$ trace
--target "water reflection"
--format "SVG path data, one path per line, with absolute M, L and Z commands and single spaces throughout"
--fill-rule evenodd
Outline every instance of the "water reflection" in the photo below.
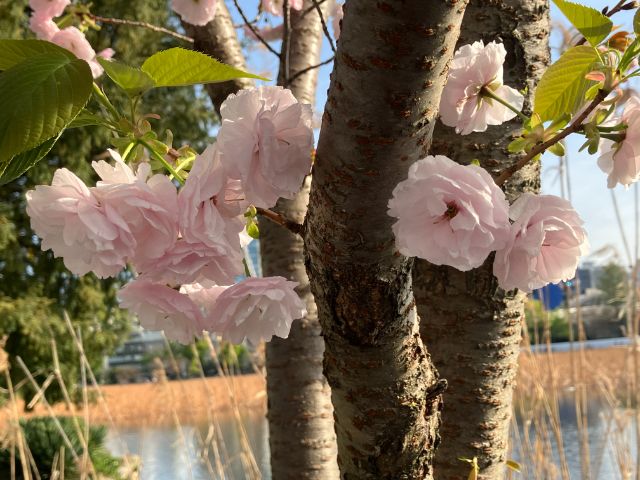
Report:
M 555 430 L 550 415 L 537 415 L 532 418 L 516 416 L 518 431 L 511 439 L 513 450 L 511 456 L 524 467 L 523 475 L 519 478 L 534 479 L 558 479 L 563 478 L 561 471 L 561 455 L 558 446 L 561 442 L 566 463 L 571 479 L 587 478 L 598 479 L 628 479 L 635 468 L 635 456 L 636 448 L 633 410 L 611 407 L 603 402 L 590 399 L 583 415 L 577 410 L 573 395 L 567 394 L 558 400 L 558 414 L 560 421 L 559 436 Z M 581 446 L 584 430 L 581 424 L 586 425 L 586 439 L 588 446 L 588 462 L 584 456 Z M 588 472 L 583 466 L 588 465 Z
M 217 417 L 213 423 L 198 426 L 184 425 L 179 429 L 173 426 L 157 426 L 110 429 L 107 444 L 109 450 L 118 455 L 129 454 L 139 456 L 142 465 L 140 479 L 145 480 L 232 480 L 250 478 L 246 471 L 251 469 L 251 460 L 245 452 L 249 449 L 243 447 L 243 439 L 237 422 L 233 415 L 228 413 Z M 269 462 L 268 427 L 263 409 L 242 413 L 242 422 L 256 466 L 264 479 L 270 479 Z
M 108 446 L 111 451 L 119 455 L 126 453 L 138 455 L 142 461 L 141 480 L 230 480 L 250 478 L 245 472 L 250 467 L 248 458 L 243 456 L 243 443 L 237 421 L 230 413 L 217 417 L 217 431 L 208 425 L 192 426 L 183 426 L 181 431 L 174 427 L 144 427 L 122 428 L 109 433 Z M 626 463 L 633 469 L 635 450 L 635 433 L 631 411 L 615 410 L 591 401 L 585 419 L 588 424 L 588 439 L 590 455 L 590 477 L 596 479 L 608 479 L 623 478 L 620 465 Z M 525 472 L 516 478 L 528 479 L 541 478 L 547 479 L 562 478 L 559 467 L 560 459 L 557 441 L 548 418 L 542 423 L 540 419 L 518 417 L 517 421 L 519 433 L 512 438 L 513 451 L 511 456 L 523 465 Z M 562 443 L 571 479 L 583 478 L 580 448 L 581 437 L 573 397 L 569 394 L 558 402 L 558 410 L 560 418 Z M 268 435 L 268 425 L 262 408 L 242 413 L 242 420 L 255 462 L 264 479 L 270 479 Z M 540 437 L 539 431 L 548 431 L 549 443 L 546 448 L 535 443 Z

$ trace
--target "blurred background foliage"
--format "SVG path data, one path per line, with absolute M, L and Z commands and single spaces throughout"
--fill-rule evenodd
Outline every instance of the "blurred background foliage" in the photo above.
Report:
M 79 277 L 68 272 L 60 259 L 54 259 L 51 251 L 41 252 L 39 240 L 32 231 L 25 210 L 25 192 L 40 184 L 49 184 L 56 168 L 67 167 L 88 183 L 96 181 L 91 165 L 92 160 L 105 157 L 105 151 L 110 145 L 109 131 L 96 127 L 67 130 L 48 157 L 25 175 L 0 189 L 0 338 L 6 337 L 5 349 L 11 357 L 19 354 L 41 384 L 52 368 L 51 340 L 57 344 L 66 383 L 71 389 L 78 384 L 79 360 L 62 316 L 63 310 L 67 311 L 76 329 L 81 332 L 86 351 L 93 368 L 99 371 L 105 355 L 111 353 L 126 338 L 130 322 L 125 313 L 117 308 L 116 291 L 128 274 L 123 272 L 121 278 L 101 280 L 92 275 Z M 176 146 L 188 143 L 200 152 L 210 139 L 215 115 L 202 89 L 194 88 L 157 89 L 143 97 L 141 111 L 160 115 L 160 120 L 150 120 L 155 131 L 162 137 L 170 124 Z M 99 30 L 86 33 L 96 51 L 109 47 L 115 50 L 115 59 L 137 66 L 141 65 L 145 58 L 160 50 L 182 45 L 176 40 L 144 28 L 108 25 Z M 104 17 L 131 18 L 175 29 L 179 24 L 176 18 L 170 16 L 164 0 L 136 2 L 133 10 L 131 0 L 95 0 L 91 11 Z M 30 11 L 27 0 L 0 0 L 0 38 L 33 38 L 28 26 Z M 125 98 L 104 75 L 98 80 L 114 103 L 123 107 L 127 104 Z M 15 385 L 23 379 L 22 373 L 15 367 L 11 373 Z M 47 393 L 50 400 L 60 398 L 53 385 Z M 33 394 L 25 383 L 21 391 L 26 398 Z M 87 108 L 97 113 L 98 105 L 90 103 Z

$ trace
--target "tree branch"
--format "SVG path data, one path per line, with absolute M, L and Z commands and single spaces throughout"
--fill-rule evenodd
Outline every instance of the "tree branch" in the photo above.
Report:
M 572 121 L 570 125 L 550 139 L 535 146 L 524 156 L 515 163 L 503 171 L 495 180 L 496 184 L 500 186 L 504 184 L 509 178 L 528 163 L 539 154 L 544 153 L 547 149 L 560 141 L 572 133 L 579 131 L 583 127 L 582 123 L 588 116 L 607 96 L 611 92 L 604 90 L 599 90 L 595 97 L 585 110 Z
M 105 23 L 119 25 L 135 26 L 144 28 L 171 36 L 177 39 L 190 43 L 194 42 L 193 38 L 183 35 L 169 29 L 141 21 L 122 19 L 116 18 L 104 17 L 92 14 L 83 13 L 82 15 L 88 17 L 92 20 L 99 23 Z
M 303 225 L 295 222 L 286 218 L 280 214 L 271 210 L 262 208 L 256 207 L 257 213 L 262 216 L 266 218 L 272 222 L 285 228 L 291 232 L 298 235 L 302 235 L 304 229 Z
M 280 69 L 281 73 L 283 86 L 287 88 L 290 82 L 289 75 L 289 68 L 290 40 L 291 20 L 289 0 L 284 0 L 283 5 L 283 31 L 281 52 L 280 56 L 281 60 L 281 65 Z
M 297 79 L 299 77 L 312 70 L 319 68 L 332 62 L 335 58 L 335 56 L 332 56 L 332 57 L 317 64 L 306 67 L 300 70 L 290 77 L 292 78 L 289 79 L 289 83 L 291 83 Z
M 323 13 L 317 0 L 312 0 L 313 5 L 318 13 L 324 34 L 327 39 L 332 50 L 335 56 L 336 52 L 336 48 L 332 38 L 328 30 Z
M 241 16 L 245 24 L 252 32 L 256 37 L 267 49 L 269 51 L 275 55 L 280 59 L 280 54 L 263 38 L 253 24 L 249 20 L 244 12 L 240 6 L 237 0 L 232 0 L 238 12 Z

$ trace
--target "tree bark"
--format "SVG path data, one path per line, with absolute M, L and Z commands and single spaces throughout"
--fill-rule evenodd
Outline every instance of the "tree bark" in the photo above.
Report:
M 435 266 L 425 261 L 416 262 L 413 278 L 415 295 L 421 322 L 421 335 L 441 376 L 449 382 L 444 396 L 441 431 L 442 442 L 436 456 L 435 470 L 438 479 L 444 480 L 466 478 L 470 467 L 458 457 L 478 458 L 481 479 L 498 480 L 504 476 L 512 403 L 512 395 L 521 340 L 521 321 L 524 314 L 525 294 L 500 290 L 492 273 L 493 255 L 483 266 L 468 272 L 461 272 L 449 267 Z M 533 90 L 549 61 L 548 41 L 549 27 L 547 0 L 471 0 L 466 12 L 458 45 L 463 45 L 482 39 L 485 43 L 501 39 L 508 53 L 504 69 L 505 83 L 517 89 L 528 87 L 525 109 L 531 103 Z M 460 163 L 467 164 L 476 158 L 490 173 L 497 173 L 516 159 L 508 154 L 507 146 L 521 128 L 521 121 L 515 120 L 498 127 L 491 127 L 485 132 L 462 136 L 455 134 L 454 130 L 437 123 L 431 153 L 446 155 Z M 506 186 L 507 197 L 512 201 L 523 191 L 537 191 L 539 187 L 539 164 L 534 164 L 513 177 Z
M 262 270 L 266 276 L 281 276 L 300 283 L 297 291 L 306 304 L 308 312 L 306 317 L 293 323 L 288 339 L 273 338 L 266 346 L 269 435 L 272 475 L 275 480 L 289 479 L 293 480 L 304 479 L 329 480 L 338 478 L 337 453 L 330 388 L 322 372 L 324 344 L 317 316 L 317 310 L 310 288 L 304 264 L 303 243 L 300 237 L 269 221 L 260 220 Z M 309 66 L 317 64 L 320 57 L 323 34 L 319 15 L 315 9 L 303 14 L 314 3 L 306 1 L 301 12 L 291 11 L 289 59 L 289 77 Z M 307 178 L 301 190 L 293 200 L 280 199 L 274 210 L 302 224 L 307 209 L 311 179 Z M 300 102 L 314 104 L 318 70 L 312 70 L 294 79 L 288 86 Z M 279 78 L 279 84 L 285 83 L 284 62 L 282 62 Z M 324 15 L 327 19 L 328 1 L 321 6 Z
M 215 18 L 205 26 L 195 26 L 186 22 L 182 22 L 185 32 L 194 39 L 193 49 L 211 56 L 217 60 L 240 69 L 246 71 L 246 62 L 234 28 L 231 16 L 224 2 L 220 0 L 217 7 Z M 227 96 L 244 88 L 250 88 L 253 84 L 253 80 L 246 78 L 241 78 L 225 82 L 204 85 L 211 99 L 217 114 L 220 115 L 220 106 Z
M 324 371 L 331 387 L 341 475 L 343 479 L 432 479 L 432 459 L 438 440 L 439 404 L 437 375 L 419 335 L 417 315 L 411 287 L 412 261 L 397 252 L 386 206 L 393 189 L 405 177 L 412 162 L 427 155 L 447 67 L 453 52 L 466 1 L 385 0 L 375 3 L 365 0 L 350 0 L 345 5 L 345 14 L 316 156 L 305 238 L 308 270 L 325 340 Z

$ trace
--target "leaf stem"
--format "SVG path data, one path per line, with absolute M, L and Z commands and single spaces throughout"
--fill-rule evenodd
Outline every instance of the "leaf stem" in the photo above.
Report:
M 95 95 L 96 95 L 98 102 L 106 108 L 112 116 L 116 123 L 119 121 L 120 117 L 119 113 L 107 97 L 99 86 L 94 82 L 93 83 L 92 87 Z
M 486 97 L 494 100 L 506 107 L 515 113 L 524 121 L 531 120 L 527 116 L 515 107 L 502 98 L 495 94 L 495 93 L 485 86 L 483 86 L 480 91 L 481 97 Z
M 144 140 L 138 139 L 138 143 L 142 145 L 149 150 L 150 153 L 156 160 L 160 161 L 163 165 L 180 184 L 180 185 L 184 185 L 184 180 L 179 174 L 173 167 L 173 166 L 168 163 L 164 157 L 157 152 L 146 142 Z

